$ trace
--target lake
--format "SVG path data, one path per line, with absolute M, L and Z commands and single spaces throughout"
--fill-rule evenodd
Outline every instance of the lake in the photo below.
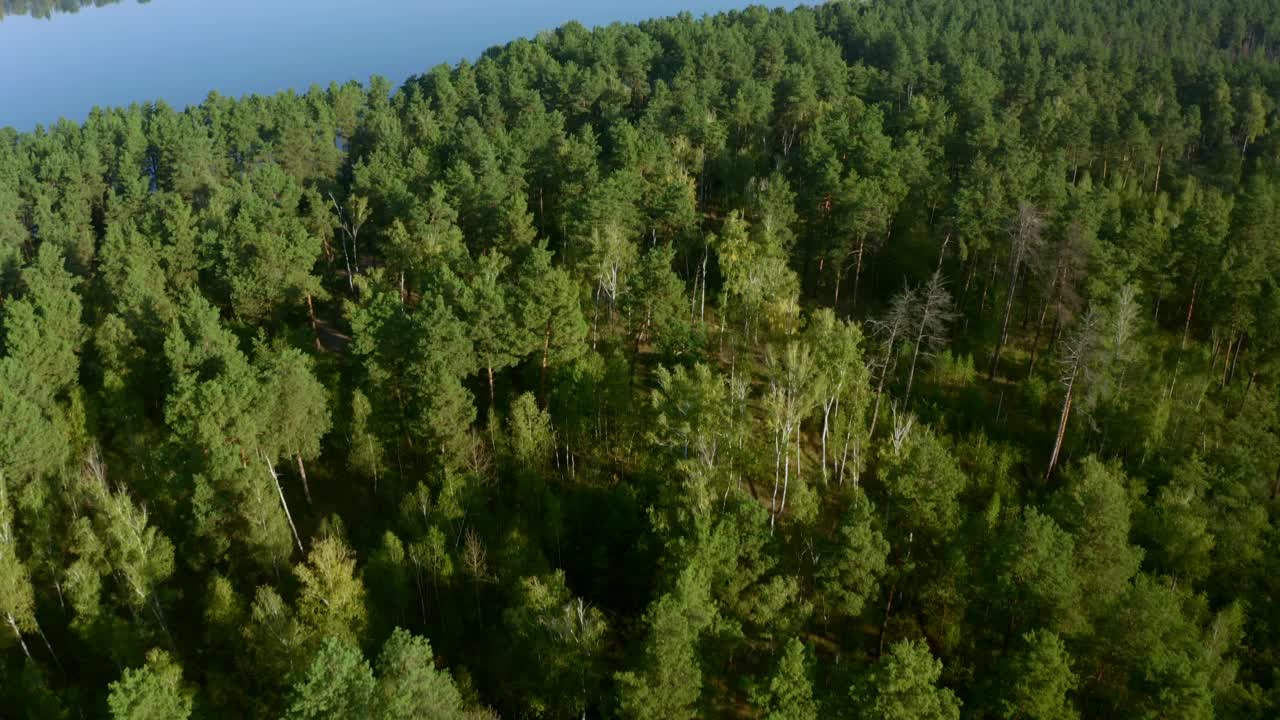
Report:
M 161 0 L 107 4 L 99 0 L 74 13 L 54 13 L 45 18 L 6 14 L 0 26 L 0 125 L 29 130 L 64 117 L 82 121 L 94 106 L 112 106 L 161 99 L 178 108 L 200 102 L 213 90 L 225 95 L 261 94 L 382 75 L 396 84 L 437 64 L 476 58 L 485 48 L 577 20 L 589 26 L 690 12 L 697 15 L 747 6 L 747 0 L 467 0 L 463 2 L 423 0 L 370 0 L 358 3 L 329 0 Z M 43 7 L 78 4 L 73 0 L 45 1 Z M 5 1 L 4 8 L 21 12 L 24 4 Z

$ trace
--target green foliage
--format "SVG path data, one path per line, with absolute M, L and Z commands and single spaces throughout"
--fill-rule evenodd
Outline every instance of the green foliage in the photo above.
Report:
M 1274 0 L 1153 0 L 1143 3 L 904 0 L 676 17 L 589 29 L 576 22 L 410 78 L 396 91 L 386 79 L 235 99 L 215 94 L 181 112 L 160 102 L 105 109 L 31 133 L 0 131 L 0 678 L 0 706 L 40 718 L 115 715 L 241 717 L 802 717 L 957 718 L 1005 718 L 1277 716 L 1280 634 L 1268 601 L 1277 595 L 1280 338 L 1280 133 Z
M 527 664 L 527 671 L 514 673 L 529 685 L 520 689 L 530 712 L 537 716 L 579 716 L 592 703 L 597 701 L 601 679 L 598 667 L 598 655 L 602 649 L 607 627 L 601 612 L 571 594 L 566 586 L 563 572 L 559 571 L 546 578 L 529 577 L 521 581 L 519 597 L 503 618 L 513 640 L 516 666 Z
M 300 586 L 297 608 L 298 618 L 316 638 L 333 638 L 353 644 L 362 636 L 366 620 L 364 600 L 365 590 L 355 571 L 355 560 L 349 548 L 339 539 L 332 537 L 323 537 L 316 541 L 305 563 L 297 565 L 294 571 Z
M 756 702 L 766 720 L 816 720 L 820 714 L 813 696 L 812 683 L 806 649 L 798 639 L 793 638 L 787 642 L 774 674 L 769 679 L 767 689 Z
M 139 668 L 125 670 L 120 680 L 111 683 L 108 704 L 113 720 L 184 720 L 191 715 L 194 701 L 194 693 L 184 685 L 181 668 L 168 653 L 161 650 L 153 650 L 147 654 L 145 665 Z
M 376 708 L 375 717 L 391 720 L 406 720 L 425 717 L 453 720 L 464 717 L 462 697 L 448 673 L 436 668 L 431 646 L 427 640 L 397 628 L 383 646 L 377 662 L 378 679 L 374 703 Z
M 704 683 L 698 651 L 700 636 L 716 619 L 715 606 L 709 594 L 709 583 L 704 570 L 692 564 L 681 573 L 672 592 L 664 594 L 652 605 L 647 614 L 649 630 L 644 646 L 639 672 L 628 671 L 617 675 L 620 711 L 626 717 L 638 718 L 683 716 L 692 712 L 702 693 Z
M 1128 582 L 1136 573 L 1143 556 L 1142 550 L 1129 544 L 1130 522 L 1129 500 L 1123 475 L 1116 467 L 1108 467 L 1093 457 L 1087 458 L 1070 473 L 1063 487 L 1055 493 L 1050 504 L 1052 516 L 1060 526 L 1072 535 L 1075 552 L 1075 561 L 1082 597 L 1099 609 L 1105 608 L 1126 590 Z
M 943 664 L 932 657 L 926 644 L 918 641 L 902 641 L 894 644 L 864 680 L 854 687 L 853 694 L 863 716 L 880 720 L 955 720 L 959 718 L 961 703 L 949 689 L 937 687 Z
M 1070 694 L 1077 688 L 1078 681 L 1071 668 L 1071 659 L 1062 641 L 1052 631 L 1036 630 L 1022 636 L 1022 646 L 1007 662 L 1001 678 L 1003 693 L 1001 716 L 1008 719 L 1047 720 L 1051 718 L 1071 719 L 1080 716 L 1071 704 Z
M 857 618 L 869 600 L 877 595 L 878 582 L 885 570 L 885 561 L 889 548 L 888 543 L 874 526 L 874 507 L 861 490 L 854 489 L 850 504 L 843 517 L 836 536 L 836 542 L 824 553 L 816 573 L 821 591 L 828 600 L 830 610 L 850 618 Z
M 996 594 L 1004 599 L 1005 611 L 1011 615 L 1011 625 L 1019 626 L 1026 622 L 1040 624 L 1067 633 L 1079 627 L 1080 589 L 1073 560 L 1075 553 L 1073 538 L 1050 518 L 1031 508 L 1025 508 L 1021 517 L 1012 523 L 995 549 Z
M 322 718 L 349 717 L 369 717 L 376 690 L 376 684 L 370 666 L 358 650 L 337 638 L 329 638 L 322 645 L 304 676 L 293 689 L 293 698 L 285 717 L 291 720 L 318 720 Z

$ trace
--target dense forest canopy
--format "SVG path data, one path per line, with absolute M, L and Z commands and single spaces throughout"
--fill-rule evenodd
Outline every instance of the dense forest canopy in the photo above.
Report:
M 122 0 L 3 0 L 3 4 L 0 8 L 0 18 L 11 15 L 28 15 L 33 17 L 49 19 L 56 13 L 74 13 L 85 7 L 100 7 L 117 3 Z M 140 4 L 148 3 L 152 0 L 135 0 Z
M 0 134 L 0 706 L 17 717 L 740 718 L 1255 718 L 1280 716 L 1280 223 L 1280 4 L 1273 0 L 903 0 L 673 18 L 588 30 L 575 23 L 412 78 L 395 92 L 384 79 L 238 100 L 216 95 L 182 112 L 160 102 L 94 111 L 86 122 Z

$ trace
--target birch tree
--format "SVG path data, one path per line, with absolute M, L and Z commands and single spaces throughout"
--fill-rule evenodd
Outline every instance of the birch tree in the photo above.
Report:
M 525 685 L 519 695 L 532 712 L 540 716 L 581 717 L 595 700 L 602 680 L 600 657 L 607 627 L 602 613 L 581 598 L 575 597 L 566 586 L 563 570 L 544 577 L 526 577 L 520 582 L 515 604 L 504 613 L 504 624 L 513 640 L 513 660 L 527 667 L 528 671 L 512 679 L 513 684 Z
M 815 364 L 818 375 L 816 387 L 823 416 L 821 436 L 821 457 L 824 482 L 828 477 L 828 466 L 842 485 L 850 458 L 854 461 L 853 473 L 855 484 L 862 464 L 867 405 L 869 400 L 868 374 L 863 356 L 861 330 L 852 322 L 837 319 L 833 310 L 823 308 L 816 311 L 810 319 L 805 341 L 815 349 Z
M 353 644 L 362 637 L 367 618 L 364 600 L 365 588 L 356 571 L 354 554 L 344 542 L 336 537 L 328 536 L 315 542 L 305 562 L 294 567 L 294 574 L 301 586 L 297 606 L 297 617 L 309 631 L 316 644 L 323 638 L 336 638 Z
M 813 353 L 807 344 L 799 341 L 790 341 L 780 348 L 772 346 L 766 353 L 766 365 L 768 377 L 768 387 L 765 403 L 774 437 L 775 459 L 775 481 L 771 502 L 770 527 L 774 526 L 777 516 L 785 511 L 788 488 L 791 478 L 791 462 L 792 438 L 794 434 L 795 464 L 795 478 L 799 483 L 801 470 L 800 423 L 816 404 L 815 384 L 816 376 Z M 779 502 L 779 487 L 782 492 Z
M 727 402 L 728 388 L 723 378 L 707 365 L 698 363 L 690 370 L 678 365 L 673 371 L 661 366 L 655 372 L 658 387 L 652 393 L 651 404 L 655 413 L 655 429 L 649 434 L 653 443 L 670 449 L 679 459 L 692 459 L 708 471 L 715 468 L 724 449 L 728 409 Z
M 32 657 L 22 634 L 37 630 L 33 589 L 28 572 L 18 555 L 18 547 L 12 524 L 12 511 L 3 470 L 0 470 L 0 612 L 7 627 L 28 658 Z
M 723 312 L 728 315 L 736 315 L 742 320 L 744 336 L 756 339 L 762 320 L 771 319 L 777 324 L 784 324 L 788 313 L 788 304 L 793 303 L 798 290 L 798 279 L 788 265 L 785 249 L 781 245 L 782 236 L 778 233 L 762 232 L 752 234 L 750 225 L 738 212 L 734 212 L 725 221 L 720 237 L 712 243 L 718 252 L 721 268 L 725 278 Z
M 360 231 L 371 215 L 367 197 L 357 195 L 349 197 L 345 209 L 331 193 L 330 199 L 335 211 L 337 226 L 342 236 L 342 244 L 344 259 L 346 266 L 349 289 L 354 294 L 354 275 L 360 273 L 360 260 L 359 239 Z M 347 249 L 350 242 L 350 250 Z
M 136 504 L 123 487 L 113 488 L 108 480 L 106 468 L 96 446 L 90 448 L 84 462 L 80 490 L 82 494 L 81 507 L 89 529 L 97 537 L 105 570 L 117 578 L 124 589 L 128 604 L 137 609 L 147 609 L 151 611 L 168 640 L 172 642 L 161 605 L 156 595 L 157 586 L 171 576 L 175 568 L 174 546 L 149 520 L 149 514 L 145 505 Z

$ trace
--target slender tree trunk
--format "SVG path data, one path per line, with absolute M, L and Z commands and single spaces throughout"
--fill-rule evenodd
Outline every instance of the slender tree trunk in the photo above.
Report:
M 860 276 L 863 264 L 863 260 L 865 249 L 865 234 L 859 238 L 858 248 L 856 252 L 854 286 L 852 290 L 851 311 L 855 309 L 857 304 L 860 281 Z
M 796 440 L 795 445 L 796 451 L 795 476 L 800 483 L 802 454 L 801 447 L 801 428 L 798 422 L 795 429 L 795 436 Z M 787 495 L 787 485 L 784 481 L 783 494 L 780 511 L 785 511 L 785 507 Z
M 36 626 L 36 630 L 54 662 L 61 672 L 66 672 L 57 654 L 54 650 L 47 636 L 37 621 Z
M 423 586 L 421 580 L 421 569 L 415 562 L 415 570 L 414 574 L 415 584 L 417 590 L 422 621 L 424 625 L 427 623 L 427 615 L 425 607 L 425 595 Z
M 373 488 L 375 495 L 377 494 L 379 478 L 378 473 L 378 467 L 377 456 L 374 451 L 374 447 L 372 441 L 372 434 L 366 431 L 365 433 L 370 457 L 373 462 Z
M 344 258 L 344 264 L 346 268 L 346 272 L 350 293 L 354 296 L 354 285 L 352 269 L 349 254 L 347 248 L 347 242 L 345 236 L 342 239 L 342 246 Z
M 883 655 L 885 640 L 887 632 L 887 627 L 892 611 L 894 597 L 896 592 L 897 581 L 896 578 L 890 587 L 887 597 L 884 616 L 881 627 L 878 641 L 877 658 Z
M 977 260 L 977 256 L 975 253 L 971 258 L 966 274 L 965 282 L 962 294 L 966 298 L 974 277 L 976 273 Z
M 306 301 L 310 323 L 313 332 L 315 348 L 318 352 L 324 350 L 320 337 L 318 326 L 318 322 L 314 307 L 311 293 L 307 293 L 306 297 Z
M 551 323 L 549 319 L 544 334 L 544 344 L 541 361 L 539 385 L 539 400 L 545 407 L 545 389 L 549 363 L 549 348 L 552 331 Z
M 1158 154 L 1158 159 L 1153 189 L 1153 195 L 1158 195 L 1158 191 L 1164 153 L 1165 150 L 1163 142 L 1159 147 Z
M 709 249 L 704 245 L 704 254 L 702 262 L 702 283 L 700 299 L 699 318 L 701 322 L 705 323 L 705 307 L 707 276 L 707 266 Z
M 360 274 L 358 243 L 358 228 L 351 231 L 352 249 L 352 258 L 354 269 L 356 274 Z
M 852 433 L 846 430 L 841 457 L 838 467 L 837 481 L 839 485 L 843 486 L 844 478 L 847 466 L 849 445 Z
M 18 641 L 22 649 L 28 660 L 33 660 L 32 656 L 26 643 L 16 623 L 16 620 L 11 613 L 6 613 L 7 622 Z
M 690 298 L 690 318 L 691 322 L 696 319 L 697 315 L 698 293 L 699 281 L 702 273 L 696 267 L 693 274 L 693 286 Z
M 835 277 L 834 291 L 832 308 L 838 310 L 839 305 L 839 300 L 841 284 L 844 272 L 843 269 L 843 261 L 832 262 L 833 273 Z
M 1016 254 L 1010 264 L 1010 284 L 1007 292 L 1001 328 L 989 367 L 989 381 L 993 380 L 998 366 L 1003 347 L 1007 341 L 1009 323 L 1016 292 L 1020 261 Z
M 777 499 L 780 486 L 781 470 L 782 459 L 781 461 L 782 448 L 786 443 L 781 437 L 781 430 L 775 431 L 775 482 L 772 495 L 770 514 L 770 528 L 772 533 L 775 522 L 777 511 Z
M 1225 388 L 1228 378 L 1230 368 L 1234 360 L 1233 350 L 1236 340 L 1234 336 L 1229 336 L 1223 360 L 1223 364 L 1222 377 L 1220 383 L 1220 388 Z
M 782 496 L 778 510 L 778 514 L 785 512 L 785 504 L 790 475 L 790 446 L 789 444 L 790 434 L 789 430 L 784 438 L 783 449 L 784 456 L 783 467 L 784 465 L 783 476 Z
M 149 596 L 149 604 L 166 639 L 170 649 L 176 652 L 176 645 L 167 625 L 163 611 L 154 593 Z
M 884 390 L 885 377 L 888 373 L 888 366 L 886 365 L 882 372 L 877 384 L 876 397 L 873 407 L 873 412 L 870 425 L 868 429 L 868 434 L 869 438 L 874 436 L 875 431 Z
M 1043 306 L 1038 320 L 1028 363 L 1027 372 L 1027 377 L 1030 378 L 1033 374 L 1039 347 L 1039 343 L 1050 302 L 1046 300 Z
M 490 400 L 490 408 L 491 410 L 496 407 L 495 379 L 493 367 L 491 363 L 486 365 Z
M 1073 401 L 1074 379 L 1074 368 L 1071 382 L 1068 385 L 1061 412 L 1059 426 L 1057 432 L 1053 449 L 1045 476 L 1046 480 L 1051 476 L 1059 458 L 1060 452 L 1062 446 Z
M 1198 277 L 1193 285 L 1193 288 L 1184 325 L 1184 331 L 1181 343 L 1181 348 L 1185 350 L 1189 334 L 1189 330 L 1193 315 L 1194 308 L 1200 282 Z
M 896 335 L 896 331 L 891 333 L 888 339 L 888 345 L 882 369 L 877 384 L 875 401 L 873 405 L 873 412 L 870 425 L 868 431 L 869 438 L 874 436 L 885 385 L 886 378 L 889 373 L 895 348 Z
M 828 459 L 827 454 L 827 441 L 829 426 L 829 420 L 834 402 L 829 401 L 824 404 L 823 423 L 821 438 L 821 451 L 822 473 L 824 485 L 827 481 L 828 476 L 827 463 Z
M 313 504 L 302 456 L 297 452 L 295 452 L 295 457 L 299 472 L 304 488 L 304 494 L 309 505 Z
M 1231 367 L 1226 380 L 1226 384 L 1230 384 L 1233 380 L 1238 361 L 1243 351 L 1243 344 L 1247 337 L 1247 333 L 1241 333 L 1237 342 L 1235 353 L 1232 360 Z
M 1243 392 L 1242 393 L 1239 405 L 1237 409 L 1237 414 L 1243 411 L 1249 393 L 1258 373 L 1255 369 L 1254 371 L 1250 373 L 1249 379 Z
M 905 406 L 910 397 L 914 378 L 914 374 L 919 356 L 924 333 L 925 324 L 922 317 L 921 327 L 914 344 L 912 359 L 909 374 L 908 383 L 903 398 Z
M 260 452 L 260 455 L 266 464 L 270 475 L 278 492 L 285 513 L 300 553 L 305 553 L 305 552 L 288 506 L 282 487 L 275 469 L 270 459 Z
M 1049 342 L 1046 348 L 1045 354 L 1048 355 L 1052 352 L 1060 338 L 1063 329 L 1061 307 L 1055 309 L 1055 317 L 1049 338 Z
M 985 314 L 986 302 L 991 290 L 995 283 L 997 265 L 995 256 L 993 254 L 989 272 L 988 271 L 987 279 L 983 284 L 983 290 L 979 306 L 979 316 Z

